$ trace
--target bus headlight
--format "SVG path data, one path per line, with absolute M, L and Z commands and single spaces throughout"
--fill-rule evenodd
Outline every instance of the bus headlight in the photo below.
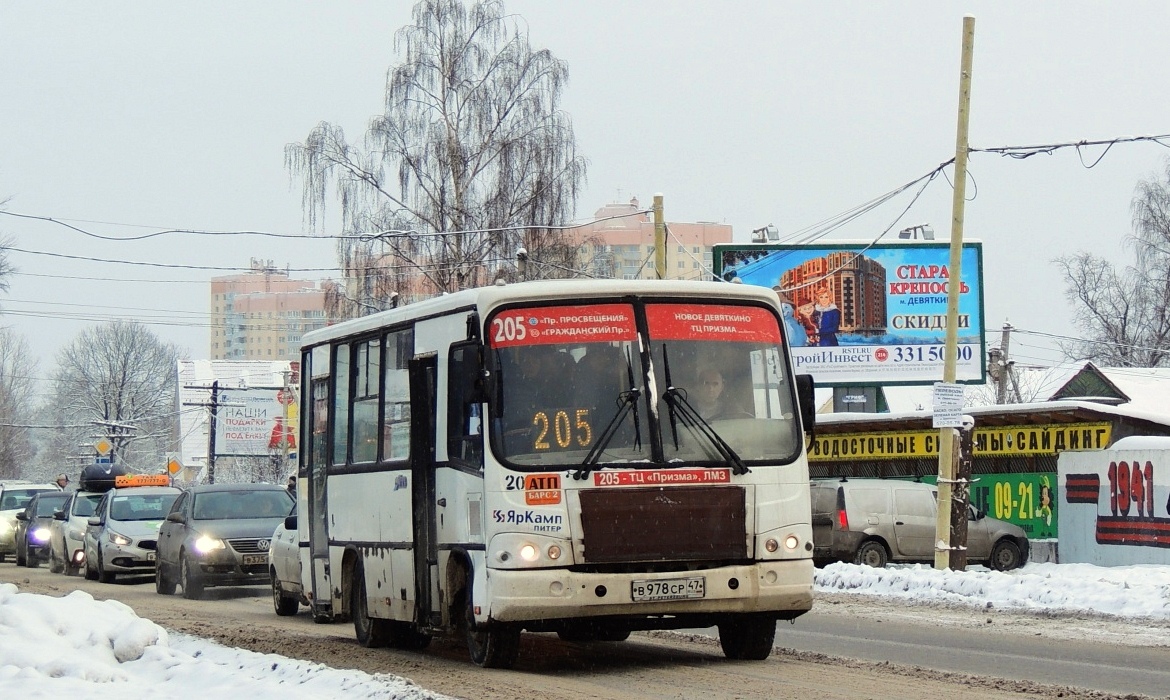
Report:
M 798 537 L 793 534 L 789 534 L 785 539 L 784 543 L 786 548 L 790 551 L 795 551 L 798 547 L 800 542 Z
M 765 548 L 767 552 L 772 553 L 776 552 L 779 548 L 779 544 L 775 538 L 768 538 L 765 543 Z
M 571 556 L 567 556 L 569 541 L 546 536 L 524 533 L 503 533 L 494 537 L 488 550 L 492 567 L 508 569 L 565 566 L 571 564 Z

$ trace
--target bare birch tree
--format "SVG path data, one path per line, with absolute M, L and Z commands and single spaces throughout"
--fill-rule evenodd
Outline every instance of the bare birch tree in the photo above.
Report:
M 0 328 L 0 478 L 24 477 L 34 451 L 29 428 L 25 427 L 31 423 L 35 412 L 35 389 L 34 382 L 37 366 L 25 338 L 10 328 Z
M 303 179 L 303 204 L 310 224 L 319 225 L 331 193 L 339 200 L 343 232 L 355 237 L 340 240 L 337 254 L 347 282 L 337 292 L 338 307 L 346 316 L 363 315 L 401 301 L 492 283 L 498 277 L 515 276 L 517 251 L 527 250 L 528 278 L 575 276 L 576 240 L 556 226 L 570 220 L 586 173 L 586 161 L 577 154 L 571 120 L 558 106 L 568 78 L 567 66 L 546 49 L 532 49 L 521 19 L 506 14 L 499 0 L 483 0 L 468 7 L 462 0 L 420 0 L 413 9 L 413 23 L 397 31 L 394 44 L 403 61 L 388 71 L 383 114 L 372 118 L 360 146 L 349 143 L 341 127 L 321 121 L 303 142 L 287 146 L 286 164 L 293 176 Z
M 1138 182 L 1131 205 L 1132 231 L 1125 243 L 1134 250 L 1134 263 L 1119 271 L 1103 257 L 1086 251 L 1056 259 L 1065 277 L 1066 296 L 1073 305 L 1075 322 L 1084 340 L 1065 343 L 1062 349 L 1071 360 L 1093 360 L 1102 366 L 1125 367 L 1149 367 L 1170 366 L 1170 160 L 1163 175 Z
M 93 444 L 96 436 L 104 437 L 114 445 L 114 460 L 135 471 L 157 471 L 165 464 L 165 452 L 177 450 L 177 363 L 180 353 L 174 345 L 163 342 L 142 324 L 119 320 L 86 329 L 58 353 L 54 402 L 56 415 L 62 427 L 52 449 L 63 463 L 77 463 L 73 457 L 83 445 Z

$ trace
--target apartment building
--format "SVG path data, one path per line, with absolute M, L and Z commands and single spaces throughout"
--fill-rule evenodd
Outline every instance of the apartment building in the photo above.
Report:
M 613 203 L 596 210 L 594 223 L 573 229 L 580 242 L 580 262 L 594 276 L 624 279 L 655 279 L 654 221 L 636 197 L 625 203 Z M 730 225 L 711 222 L 667 222 L 666 279 L 712 279 L 712 248 L 715 244 L 732 243 L 732 229 Z
M 210 360 L 246 360 L 263 361 L 296 360 L 299 356 L 299 344 L 303 333 L 326 326 L 325 293 L 315 281 L 290 279 L 288 273 L 275 268 L 270 261 L 252 259 L 250 272 L 212 278 L 210 297 L 211 326 L 209 356 Z

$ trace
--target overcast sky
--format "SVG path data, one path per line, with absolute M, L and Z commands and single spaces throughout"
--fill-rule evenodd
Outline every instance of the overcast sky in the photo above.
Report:
M 535 47 L 546 47 L 570 66 L 563 106 L 574 122 L 579 149 L 590 161 L 588 185 L 576 206 L 580 221 L 608 202 L 664 193 L 667 221 L 717 221 L 732 224 L 737 241 L 747 242 L 750 230 L 773 222 L 784 235 L 805 229 L 916 179 L 954 156 L 962 16 L 976 15 L 970 133 L 971 146 L 1031 145 L 1170 133 L 1164 88 L 1170 83 L 1165 37 L 1170 5 L 1160 2 L 1025 4 L 1011 2 L 813 3 L 578 0 L 511 0 L 505 7 L 526 21 Z M 0 197 L 8 213 L 58 218 L 91 233 L 124 238 L 164 228 L 305 233 L 299 187 L 284 167 L 284 145 L 301 140 L 322 119 L 343 127 L 354 142 L 381 107 L 387 68 L 397 62 L 393 33 L 410 20 L 411 2 L 0 3 Z M 208 278 L 224 271 L 155 267 L 53 257 L 42 253 L 175 265 L 240 268 L 256 257 L 292 267 L 294 276 L 321 278 L 334 263 L 331 243 L 252 237 L 165 236 L 135 241 L 104 241 L 55 224 L 0 215 L 0 233 L 12 239 L 11 261 L 19 270 L 0 299 L 1 320 L 27 336 L 47 376 L 57 350 L 90 324 L 116 317 L 137 318 L 196 358 L 208 357 Z M 1164 171 L 1168 151 L 1154 142 L 1116 145 L 1090 170 L 1103 149 L 1064 150 L 1019 161 L 984 153 L 971 156 L 965 238 L 984 241 L 985 320 L 996 343 L 1005 320 L 1024 330 L 1074 336 L 1055 257 L 1088 248 L 1124 264 L 1134 184 Z M 909 193 L 833 234 L 854 241 L 929 222 L 944 239 L 950 230 L 951 186 L 939 177 L 913 205 Z M 1014 335 L 1012 352 L 1020 362 L 1053 362 L 1060 358 L 1042 336 Z

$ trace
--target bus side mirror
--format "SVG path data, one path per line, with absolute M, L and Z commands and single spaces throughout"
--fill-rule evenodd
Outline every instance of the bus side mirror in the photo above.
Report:
M 815 400 L 814 381 L 812 376 L 808 374 L 797 374 L 795 378 L 799 408 L 803 430 L 811 435 L 815 429 Z

